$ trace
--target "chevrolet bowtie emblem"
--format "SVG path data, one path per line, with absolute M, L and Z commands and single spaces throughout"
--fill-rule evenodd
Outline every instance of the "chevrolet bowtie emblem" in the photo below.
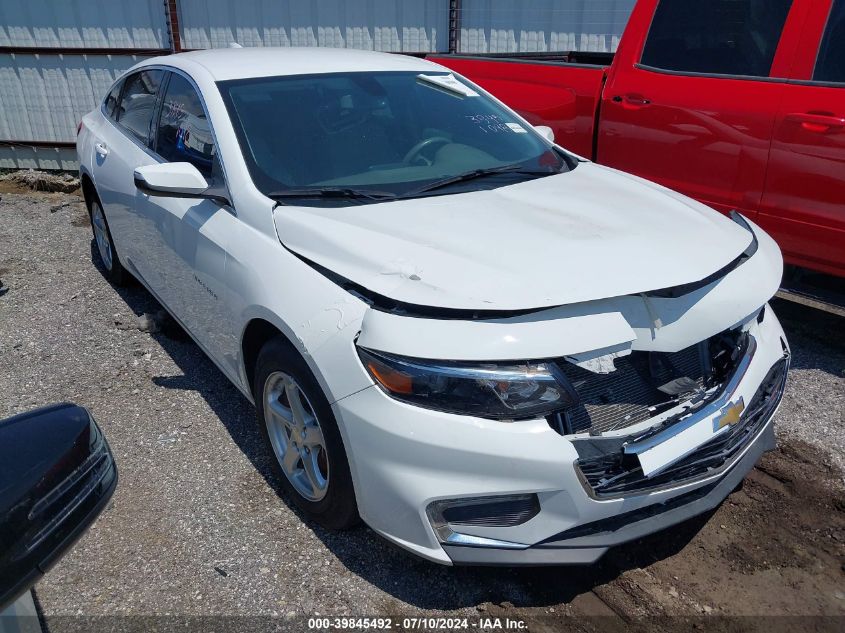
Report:
M 723 427 L 732 425 L 736 423 L 740 420 L 741 415 L 745 408 L 744 400 L 741 396 L 738 401 L 729 404 L 725 406 L 714 420 L 713 427 L 714 432 L 718 431 Z

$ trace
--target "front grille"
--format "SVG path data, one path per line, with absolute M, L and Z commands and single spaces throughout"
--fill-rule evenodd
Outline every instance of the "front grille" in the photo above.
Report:
M 782 397 L 789 364 L 788 357 L 784 357 L 772 367 L 743 414 L 741 420 L 727 431 L 720 434 L 683 459 L 653 477 L 645 477 L 636 456 L 624 453 L 620 450 L 604 455 L 576 461 L 576 466 L 596 497 L 611 496 L 625 493 L 640 492 L 710 475 L 720 470 L 751 441 L 770 418 Z
M 627 427 L 652 417 L 654 407 L 672 400 L 672 396 L 657 389 L 676 379 L 687 378 L 699 389 L 703 387 L 704 373 L 702 343 L 675 353 L 635 352 L 615 360 L 616 371 L 606 374 L 597 374 L 570 363 L 561 363 L 561 368 L 578 394 L 580 403 L 562 413 L 571 433 L 589 431 L 595 434 Z M 678 404 L 692 397 L 696 391 L 692 389 L 671 404 Z

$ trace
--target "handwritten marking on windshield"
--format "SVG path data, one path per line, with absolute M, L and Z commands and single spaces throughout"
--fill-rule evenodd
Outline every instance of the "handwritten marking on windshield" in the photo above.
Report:
M 526 133 L 526 131 L 521 125 L 514 123 L 507 123 L 502 121 L 498 115 L 492 114 L 477 114 L 473 115 L 464 115 L 471 121 L 477 124 L 480 129 L 486 134 L 497 134 L 503 132 Z

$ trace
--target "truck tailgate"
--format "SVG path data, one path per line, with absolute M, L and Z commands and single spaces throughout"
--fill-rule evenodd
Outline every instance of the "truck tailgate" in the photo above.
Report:
M 429 55 L 427 59 L 447 67 L 475 82 L 515 110 L 534 125 L 546 125 L 554 129 L 556 143 L 576 153 L 589 158 L 593 158 L 594 127 L 599 100 L 608 67 L 564 62 L 549 62 L 446 55 Z

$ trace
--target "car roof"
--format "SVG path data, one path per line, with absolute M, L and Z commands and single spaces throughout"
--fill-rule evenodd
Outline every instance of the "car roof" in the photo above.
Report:
M 189 72 L 195 69 L 195 64 L 203 67 L 215 81 L 286 75 L 298 75 L 343 72 L 413 71 L 420 72 L 445 71 L 444 67 L 422 59 L 406 55 L 349 49 L 310 47 L 252 47 L 248 48 L 227 48 L 200 50 L 154 58 L 147 61 L 137 67 L 155 64 L 171 65 Z

